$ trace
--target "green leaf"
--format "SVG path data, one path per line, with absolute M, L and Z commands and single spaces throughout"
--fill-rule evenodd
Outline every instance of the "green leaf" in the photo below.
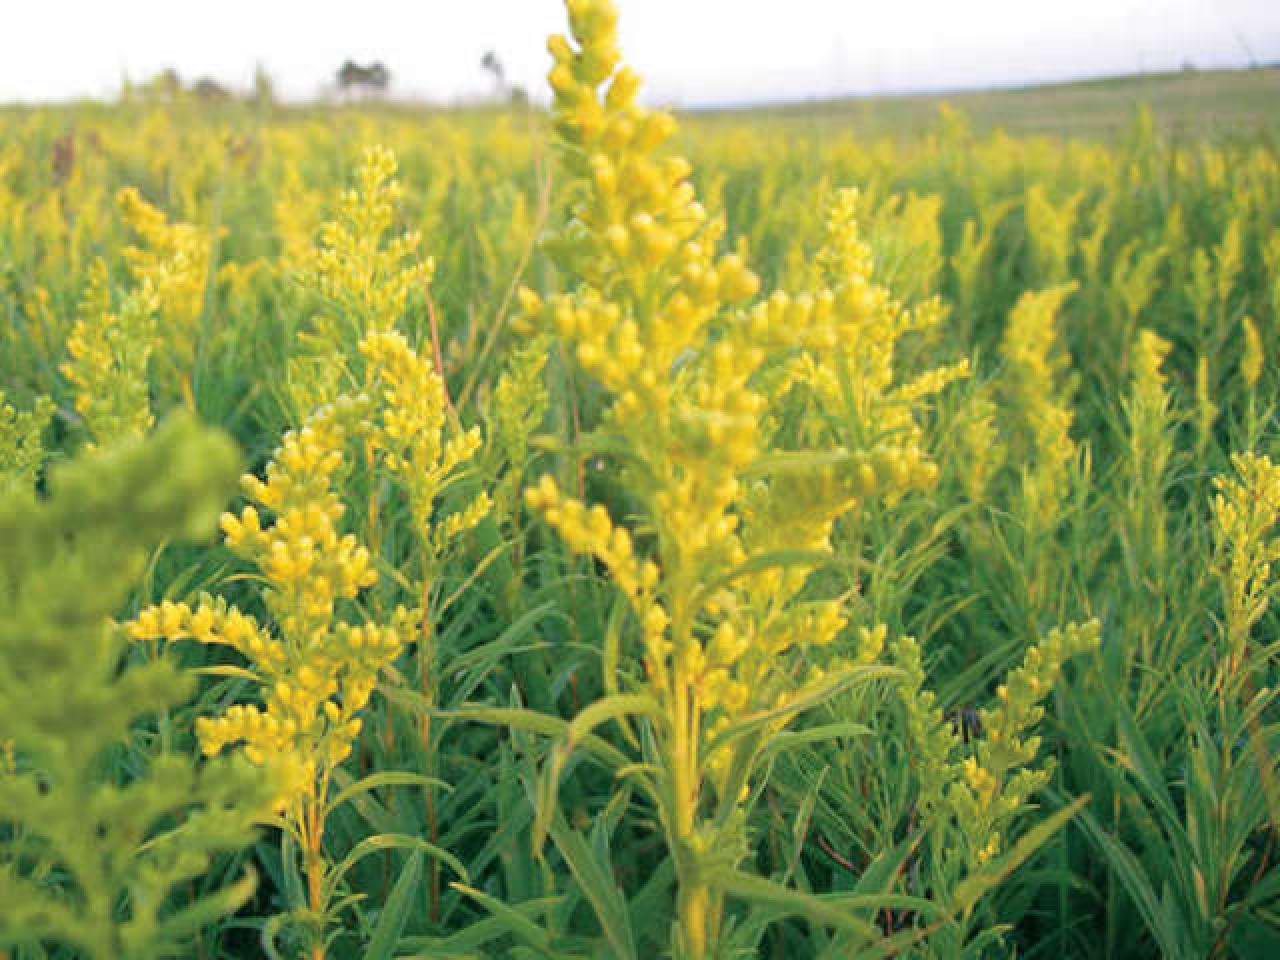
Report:
M 292 908 L 304 908 L 308 902 L 304 887 L 304 883 L 298 868 L 299 852 L 297 843 L 291 832 L 283 832 L 281 836 L 281 878 L 285 896 L 285 902 Z
M 386 850 L 401 849 L 421 852 L 446 864 L 463 880 L 469 880 L 466 868 L 454 855 L 420 838 L 401 834 L 378 834 L 364 839 L 354 846 L 344 859 L 325 876 L 324 900 L 331 899 L 345 875 L 362 859 L 370 854 Z
M 1081 824 L 1086 833 L 1098 848 L 1132 900 L 1152 936 L 1155 940 L 1163 957 L 1176 958 L 1183 955 L 1178 932 L 1167 927 L 1167 914 L 1151 881 L 1144 872 L 1141 862 L 1129 849 L 1101 826 L 1087 810 L 1081 817 Z
M 540 926 L 518 911 L 500 900 L 465 884 L 454 882 L 450 886 L 477 902 L 490 912 L 504 931 L 519 941 L 541 953 L 550 954 L 552 943 L 550 934 Z
M 388 897 L 375 929 L 364 954 L 364 960 L 391 960 L 414 905 L 415 894 L 421 876 L 423 859 L 421 851 L 416 851 L 411 854 Z
M 771 737 L 763 752 L 766 756 L 798 747 L 830 740 L 859 738 L 877 735 L 875 730 L 863 724 L 851 721 L 819 725 L 796 731 L 783 731 Z
M 640 694 L 615 694 L 593 702 L 576 716 L 567 726 L 561 742 L 553 749 L 539 782 L 537 810 L 532 829 L 533 850 L 539 850 L 545 841 L 550 818 L 557 808 L 557 796 L 560 780 L 565 764 L 572 755 L 578 743 L 589 737 L 594 729 L 612 720 L 620 721 L 627 716 L 646 716 L 659 721 L 664 717 L 660 704 L 651 696 Z
M 369 775 L 344 787 L 324 806 L 323 813 L 325 818 L 344 804 L 365 793 L 387 786 L 409 786 L 432 787 L 447 791 L 451 789 L 450 785 L 438 779 L 410 772 L 394 771 L 388 771 Z
M 604 633 L 602 652 L 602 681 L 605 693 L 610 696 L 618 694 L 620 690 L 619 679 L 620 666 L 622 658 L 622 625 L 629 609 L 629 601 L 619 594 L 612 606 Z M 619 724 L 626 740 L 635 749 L 639 749 L 639 741 L 629 723 L 624 719 L 619 719 Z
M 719 868 L 707 872 L 707 883 L 728 895 L 766 907 L 782 916 L 803 916 L 815 923 L 842 931 L 872 942 L 881 936 L 879 929 L 856 916 L 848 905 L 840 901 L 830 901 L 811 894 L 786 887 L 771 880 L 729 868 Z M 869 902 L 874 898 L 856 898 Z
M 527 936 L 529 945 L 533 946 L 547 935 L 543 928 L 528 918 L 544 914 L 562 901 L 561 897 L 536 899 L 515 904 L 508 904 L 463 884 L 453 883 L 451 887 L 489 907 L 495 908 L 497 913 L 446 937 L 405 937 L 402 942 L 402 949 L 422 950 L 429 951 L 421 957 L 481 956 L 467 952 L 486 948 L 482 956 L 498 956 L 497 950 L 486 949 L 493 941 L 509 936 L 521 939 Z
M 550 737 L 565 736 L 570 723 L 562 718 L 519 707 L 497 707 L 467 704 L 455 708 L 443 709 L 435 707 L 419 694 L 393 687 L 385 687 L 381 690 L 386 699 L 412 712 L 448 720 L 463 720 L 511 728 Z M 629 758 L 619 750 L 598 737 L 587 736 L 579 738 L 579 745 L 610 766 L 615 768 L 628 764 Z
M 549 825 L 549 831 L 555 845 L 576 879 L 579 888 L 592 907 L 616 958 L 620 960 L 637 960 L 629 914 L 622 896 L 615 883 L 607 864 L 601 864 L 584 838 L 569 826 L 562 813 L 557 810 Z
M 247 869 L 245 875 L 237 882 L 201 899 L 164 920 L 160 925 L 159 938 L 164 941 L 177 944 L 185 941 L 199 933 L 201 929 L 241 908 L 252 896 L 257 887 L 258 878 L 252 869 Z
M 256 683 L 261 683 L 261 677 L 247 669 L 232 665 L 216 665 L 204 667 L 197 667 L 190 670 L 193 675 L 247 680 Z

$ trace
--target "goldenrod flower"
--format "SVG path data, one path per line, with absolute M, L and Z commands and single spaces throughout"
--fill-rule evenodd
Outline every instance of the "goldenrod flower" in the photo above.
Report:
M 103 444 L 146 435 L 154 424 L 150 393 L 149 364 L 155 345 L 160 302 L 149 281 L 144 281 L 127 295 L 119 310 L 114 312 L 106 264 L 98 259 L 91 268 L 89 284 L 78 319 L 66 343 L 69 358 L 60 370 L 75 390 L 74 405 L 94 443 Z
M 1029 462 L 1023 476 L 1023 494 L 1027 522 L 1033 531 L 1052 531 L 1060 517 L 1061 507 L 1067 496 L 1070 469 L 1079 452 L 1071 434 L 1075 414 L 1070 404 L 1071 383 L 1066 379 L 1070 361 L 1058 344 L 1057 321 L 1060 309 L 1076 288 L 1074 283 L 1022 295 L 1010 316 L 1000 350 L 1006 364 L 1005 384 L 1008 403 L 1025 426 L 1022 452 Z
M 403 317 L 412 294 L 428 285 L 435 266 L 430 259 L 418 260 L 421 237 L 413 231 L 391 236 L 397 203 L 403 191 L 395 178 L 397 166 L 394 154 L 385 147 L 373 147 L 364 152 L 356 177 L 356 185 L 340 197 L 336 218 L 320 225 L 318 245 L 309 260 L 308 282 L 326 301 L 325 311 L 314 319 L 314 330 L 320 341 L 332 347 L 353 346 L 366 334 L 390 332 Z
M 1271 573 L 1273 564 L 1280 560 L 1280 537 L 1274 536 L 1280 518 L 1280 468 L 1264 455 L 1245 453 L 1232 456 L 1235 477 L 1215 477 L 1212 505 L 1215 539 L 1215 563 L 1222 589 L 1226 611 L 1226 630 L 1232 672 L 1242 663 L 1250 632 L 1268 609 L 1272 592 Z
M 1265 354 L 1261 336 L 1253 319 L 1247 316 L 1242 319 L 1242 325 L 1244 337 L 1244 348 L 1240 366 L 1241 374 L 1249 390 L 1254 390 L 1260 381 L 1265 361 Z

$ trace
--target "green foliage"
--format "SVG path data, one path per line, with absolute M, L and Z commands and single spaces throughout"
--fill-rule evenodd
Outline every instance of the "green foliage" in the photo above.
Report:
M 201 928 L 242 905 L 254 889 L 252 874 L 193 899 L 185 887 L 208 872 L 216 856 L 242 848 L 252 840 L 252 823 L 267 813 L 269 795 L 261 779 L 239 763 L 197 765 L 189 755 L 151 736 L 135 743 L 138 730 L 184 702 L 192 693 L 192 679 L 167 660 L 125 663 L 127 639 L 111 617 L 120 610 L 154 549 L 169 538 L 207 538 L 237 472 L 237 454 L 227 439 L 184 420 L 171 420 L 152 439 L 127 443 L 56 468 L 45 499 L 25 490 L 9 490 L 0 503 L 0 728 L 12 739 L 13 763 L 0 777 L 0 944 L 20 948 L 57 943 L 95 959 L 180 956 Z M 125 750 L 136 756 L 130 777 L 111 772 Z

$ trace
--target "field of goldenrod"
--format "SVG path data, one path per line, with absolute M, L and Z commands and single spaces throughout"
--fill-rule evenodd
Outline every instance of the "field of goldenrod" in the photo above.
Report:
M 610 0 L 568 0 L 573 37 L 552 39 L 554 109 L 432 114 L 376 108 L 311 111 L 182 101 L 0 113 L 0 958 L 650 958 L 1269 958 L 1280 952 L 1280 742 L 1274 564 L 1280 557 L 1276 355 L 1280 337 L 1280 152 L 1267 141 L 1173 142 L 1145 115 L 1107 144 L 972 134 L 963 115 L 945 111 L 928 135 L 869 143 L 833 126 L 740 116 L 676 121 L 638 105 L 639 78 L 621 64 Z

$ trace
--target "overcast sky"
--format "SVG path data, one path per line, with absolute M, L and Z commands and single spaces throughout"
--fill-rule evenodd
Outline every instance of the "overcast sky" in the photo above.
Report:
M 623 45 L 628 59 L 647 77 L 650 100 L 687 105 L 761 101 L 872 92 L 897 92 L 1002 85 L 1180 67 L 1234 66 L 1280 60 L 1280 0 L 621 0 Z M 540 95 L 547 64 L 545 35 L 565 28 L 561 0 L 68 0 L 5 0 L 0 5 L 0 101 L 112 96 L 126 74 L 138 81 L 171 64 L 186 78 L 208 75 L 231 87 L 248 88 L 257 62 L 267 67 L 285 97 L 316 96 L 345 58 L 385 61 L 399 94 L 449 100 L 478 96 L 489 87 L 478 60 L 487 49 L 496 51 L 511 80 Z

